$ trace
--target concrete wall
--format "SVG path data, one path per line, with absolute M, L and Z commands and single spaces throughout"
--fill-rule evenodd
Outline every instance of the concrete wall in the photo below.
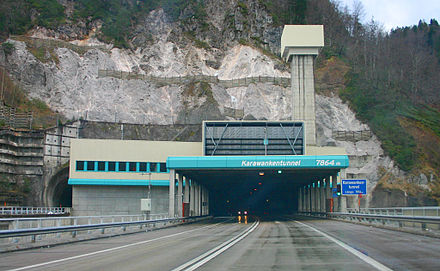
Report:
M 159 141 L 121 140 L 74 139 L 73 139 L 71 142 L 70 170 L 69 177 L 76 179 L 117 179 L 144 180 L 148 178 L 138 172 L 102 172 L 76 171 L 76 167 L 75 163 L 80 160 L 85 161 L 89 160 L 94 161 L 116 161 L 139 162 L 166 162 L 167 156 L 198 156 L 202 155 L 202 142 L 181 142 Z M 151 180 L 169 180 L 168 174 L 164 173 L 151 173 Z
M 165 162 L 169 156 L 202 156 L 202 142 L 143 141 L 139 140 L 108 140 L 86 139 L 71 139 L 71 146 L 69 179 L 73 182 L 80 179 L 80 184 L 73 184 L 73 213 L 77 215 L 99 215 L 122 214 L 140 214 L 140 198 L 147 198 L 150 193 L 152 201 L 152 214 L 168 213 L 169 195 L 169 189 L 168 185 L 152 185 L 149 194 L 149 180 L 156 182 L 164 181 L 168 184 L 169 173 L 143 172 L 76 171 L 76 161 L 157 162 Z M 97 182 L 101 181 L 103 185 L 89 185 Z M 136 185 L 130 185 L 136 181 Z
M 70 153 L 70 140 L 74 138 L 78 138 L 80 122 L 74 122 L 76 123 L 69 124 L 62 126 L 56 127 L 49 129 L 45 132 L 44 147 L 44 161 L 46 167 L 56 167 L 65 163 L 69 161 Z
M 292 121 L 302 121 L 305 125 L 305 139 L 306 145 L 316 145 L 315 102 L 314 77 L 313 70 L 314 55 L 293 55 L 291 65 L 291 87 L 293 95 L 292 98 Z
M 78 185 L 73 187 L 72 199 L 73 201 L 73 215 L 87 216 L 92 215 L 121 215 L 140 214 L 140 199 L 148 197 L 148 187 L 142 186 L 88 186 Z M 168 213 L 168 187 L 162 186 L 151 186 L 152 209 L 151 214 Z
M 283 31 L 281 38 L 281 53 L 283 58 L 288 57 L 289 49 L 304 49 L 306 50 L 305 54 L 316 54 L 319 52 L 317 50 L 312 53 L 309 51 L 312 49 L 319 48 L 324 46 L 324 29 L 323 25 L 285 25 Z M 300 54 L 304 54 L 301 51 Z
M 1 179 L 4 184 L 0 190 L 0 202 L 10 205 L 32 205 L 37 204 L 41 201 L 42 195 L 42 176 L 44 171 L 43 154 L 44 131 L 26 131 L 11 129 L 2 129 L 0 132 L 0 175 Z

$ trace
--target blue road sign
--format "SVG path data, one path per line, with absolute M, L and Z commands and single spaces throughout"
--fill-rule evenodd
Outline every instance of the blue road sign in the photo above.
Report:
M 357 195 L 361 194 L 365 195 L 367 192 L 367 180 L 363 179 L 342 179 L 341 182 L 342 191 L 342 195 Z

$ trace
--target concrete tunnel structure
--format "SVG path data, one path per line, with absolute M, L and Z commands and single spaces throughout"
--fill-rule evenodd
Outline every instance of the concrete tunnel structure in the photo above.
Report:
M 332 207 L 332 195 L 330 188 L 335 187 L 341 171 L 348 166 L 348 157 L 343 148 L 304 146 L 304 123 L 285 121 L 278 122 L 260 121 L 209 121 L 203 123 L 204 127 L 203 142 L 185 142 L 78 139 L 72 140 L 69 182 L 73 187 L 73 211 L 74 215 L 137 214 L 141 212 L 140 203 L 142 199 L 151 199 L 151 213 L 166 213 L 170 216 L 229 215 L 241 210 L 260 215 L 289 214 L 298 211 L 324 212 Z M 338 202 L 334 202 L 334 210 L 340 207 Z
M 292 109 L 292 121 L 207 121 L 203 123 L 203 142 L 169 142 L 79 139 L 72 140 L 71 149 L 69 183 L 72 187 L 72 206 L 74 215 L 136 214 L 141 212 L 140 199 L 148 199 L 151 203 L 150 213 L 166 213 L 170 216 L 226 215 L 245 210 L 258 215 L 266 215 L 300 212 L 321 212 L 344 209 L 342 200 L 333 201 L 333 194 L 331 190 L 344 175 L 344 169 L 348 167 L 348 156 L 343 148 L 316 146 L 316 137 L 313 62 L 324 42 L 323 25 L 285 25 L 281 39 L 281 55 L 284 60 L 291 63 Z

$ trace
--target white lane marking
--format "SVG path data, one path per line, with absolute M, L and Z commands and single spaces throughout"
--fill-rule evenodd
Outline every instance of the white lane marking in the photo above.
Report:
M 99 254 L 113 251 L 125 248 L 152 242 L 159 240 L 177 236 L 180 235 L 198 230 L 199 230 L 210 227 L 214 227 L 224 223 L 225 222 L 222 222 L 211 225 L 209 225 L 199 228 L 186 231 L 165 236 L 160 237 L 153 239 L 138 242 L 130 244 L 112 248 L 93 252 L 85 254 L 70 257 L 51 261 L 33 265 L 7 270 L 10 271 L 16 271 L 30 269 L 48 265 L 62 262 L 76 259 L 90 256 Z
M 330 240 L 334 242 L 351 253 L 358 257 L 365 262 L 376 268 L 377 270 L 384 271 L 391 271 L 393 270 L 389 268 L 370 257 L 366 255 L 351 247 L 343 242 L 338 240 L 319 230 L 311 226 L 301 222 L 297 221 L 294 221 L 299 224 L 307 227 L 322 235 Z
M 173 271 L 182 271 L 180 270 L 190 271 L 194 270 L 208 262 L 212 259 L 216 257 L 243 239 L 252 232 L 254 231 L 259 224 L 259 221 L 256 221 L 251 228 L 247 229 L 238 235 L 226 241 L 218 246 L 191 260 L 172 270 Z

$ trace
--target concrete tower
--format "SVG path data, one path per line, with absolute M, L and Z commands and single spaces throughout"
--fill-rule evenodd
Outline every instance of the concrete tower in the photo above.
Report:
M 306 145 L 316 145 L 315 110 L 315 96 L 313 66 L 314 58 L 318 55 L 319 51 L 324 45 L 324 36 L 323 25 L 285 25 L 281 39 L 281 55 L 284 60 L 291 63 L 291 88 L 293 93 L 292 106 L 292 121 L 303 121 L 305 125 L 305 139 Z

